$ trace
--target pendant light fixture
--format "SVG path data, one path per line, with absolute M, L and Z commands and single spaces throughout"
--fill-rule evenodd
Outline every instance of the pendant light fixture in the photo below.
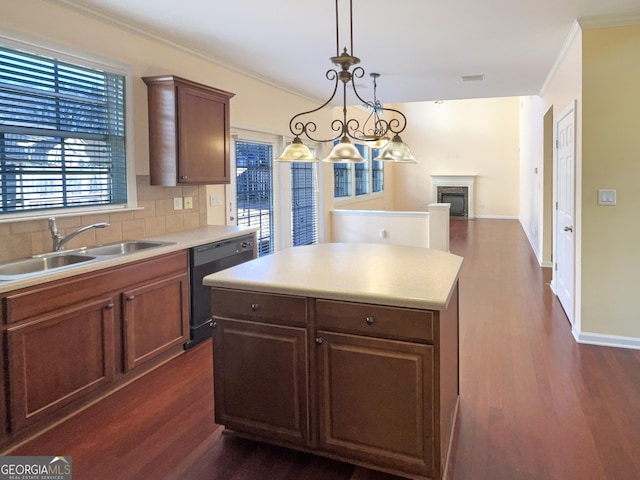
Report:
M 282 161 L 303 161 L 307 162 L 316 160 L 309 149 L 302 141 L 301 136 L 318 143 L 332 143 L 339 139 L 330 154 L 323 160 L 329 162 L 365 162 L 351 140 L 358 140 L 372 142 L 381 142 L 393 135 L 392 141 L 388 142 L 376 160 L 387 160 L 399 162 L 416 162 L 407 147 L 398 136 L 406 127 L 406 117 L 400 111 L 382 106 L 377 100 L 375 91 L 376 85 L 375 81 L 379 74 L 372 74 L 374 81 L 374 102 L 368 102 L 362 99 L 357 90 L 354 79 L 363 77 L 365 73 L 363 67 L 355 67 L 361 60 L 353 55 L 353 0 L 349 0 L 350 30 L 350 51 L 345 47 L 340 54 L 339 9 L 339 0 L 335 0 L 336 39 L 336 55 L 329 59 L 341 69 L 328 69 L 325 75 L 327 79 L 334 82 L 333 92 L 329 99 L 317 108 L 294 115 L 289 122 L 289 129 L 295 140 L 275 160 Z M 314 136 L 318 124 L 307 116 L 327 107 L 336 95 L 342 82 L 342 118 L 331 121 L 331 129 L 336 133 L 332 137 L 322 139 Z M 369 118 L 361 128 L 357 118 L 347 118 L 347 87 L 349 83 L 359 101 L 373 108 L 373 126 L 368 133 L 365 129 Z M 384 120 L 379 116 L 383 111 L 393 112 L 394 116 L 391 120 Z
M 359 138 L 372 148 L 377 149 L 383 148 L 389 141 L 389 137 L 385 133 L 385 125 L 380 117 L 384 109 L 381 103 L 377 98 L 377 79 L 381 75 L 378 73 L 369 73 L 373 80 L 373 92 L 374 98 L 372 102 L 366 102 L 366 108 L 371 111 L 364 123 Z

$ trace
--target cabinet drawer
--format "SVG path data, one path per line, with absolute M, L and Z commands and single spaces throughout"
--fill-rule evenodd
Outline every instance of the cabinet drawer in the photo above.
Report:
M 316 303 L 316 320 L 317 328 L 321 329 L 391 338 L 427 341 L 433 341 L 433 312 L 400 308 L 318 299 Z
M 272 294 L 221 289 L 213 287 L 211 295 L 212 312 L 214 316 L 237 318 L 269 323 L 275 323 L 301 326 L 305 326 L 307 322 L 306 309 L 306 298 Z

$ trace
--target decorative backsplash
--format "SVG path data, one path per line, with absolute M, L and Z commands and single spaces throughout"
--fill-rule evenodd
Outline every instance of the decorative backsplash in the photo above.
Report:
M 82 215 L 56 218 L 59 231 L 66 235 L 83 226 L 99 222 L 108 222 L 111 226 L 101 229 L 90 229 L 70 241 L 65 248 L 69 249 L 124 240 L 138 239 L 207 225 L 206 186 L 173 187 L 151 186 L 149 176 L 138 176 L 136 180 L 139 210 L 134 210 L 92 215 Z M 0 224 L 0 261 L 9 260 L 48 252 L 52 251 L 52 242 L 46 218 L 35 220 Z M 174 197 L 193 197 L 193 209 L 173 210 L 173 201 Z

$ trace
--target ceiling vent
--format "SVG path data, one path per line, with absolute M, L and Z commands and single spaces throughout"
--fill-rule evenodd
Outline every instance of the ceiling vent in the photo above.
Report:
M 485 80 L 485 75 L 483 74 L 478 74 L 474 75 L 462 75 L 460 79 L 464 82 L 472 82 L 481 81 Z

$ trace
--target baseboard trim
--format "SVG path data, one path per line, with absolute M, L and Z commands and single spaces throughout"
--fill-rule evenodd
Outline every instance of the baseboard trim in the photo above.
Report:
M 495 215 L 478 215 L 476 214 L 474 218 L 479 219 L 490 219 L 509 220 L 519 220 L 518 216 Z
M 640 350 L 640 338 L 603 334 L 584 332 L 580 332 L 572 331 L 573 335 L 578 343 L 584 344 L 622 348 Z

